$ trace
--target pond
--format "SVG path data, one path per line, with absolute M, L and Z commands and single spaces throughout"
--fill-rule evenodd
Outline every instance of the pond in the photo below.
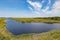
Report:
M 23 23 L 12 20 L 6 20 L 6 25 L 7 23 L 6 27 L 7 25 L 7 30 L 13 34 L 16 35 L 22 34 L 35 33 L 39 33 L 46 32 L 52 30 L 60 30 L 60 24 L 52 24 L 40 23 L 33 23 L 35 22 L 29 23 Z

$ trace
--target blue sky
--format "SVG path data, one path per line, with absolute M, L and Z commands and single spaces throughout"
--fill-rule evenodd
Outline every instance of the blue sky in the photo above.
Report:
M 59 7 L 60 1 L 58 0 L 59 1 L 55 0 L 0 0 L 0 17 L 41 17 L 54 16 L 60 16 L 60 5 Z

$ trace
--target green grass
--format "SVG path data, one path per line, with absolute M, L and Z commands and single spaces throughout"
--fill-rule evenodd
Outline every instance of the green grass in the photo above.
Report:
M 0 28 L 2 28 L 6 26 L 5 19 L 6 18 L 0 18 Z
M 25 23 L 28 22 L 28 23 L 33 22 L 38 22 L 49 23 L 60 23 L 60 17 L 48 17 L 46 18 L 10 18 L 11 20 L 15 20 L 19 22 Z
M 60 30 L 54 30 L 54 31 L 44 32 L 44 33 L 37 33 L 36 35 L 34 32 L 33 34 L 21 34 L 21 35 L 18 35 L 17 36 L 10 33 L 6 30 L 4 29 L 2 33 L 0 32 L 0 40 L 60 40 Z M 1 30 L 0 30 L 1 31 Z

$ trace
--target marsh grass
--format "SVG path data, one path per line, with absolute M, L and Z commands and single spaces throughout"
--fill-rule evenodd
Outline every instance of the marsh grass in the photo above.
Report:
M 60 17 L 48 17 L 46 18 L 9 18 L 9 19 L 18 21 L 19 22 L 26 23 L 26 22 L 30 23 L 31 22 L 38 22 L 49 23 L 60 23 Z
M 2 28 L 6 26 L 5 19 L 6 18 L 0 18 L 0 28 Z
M 0 32 L 0 40 L 60 40 L 60 30 L 49 31 L 51 32 L 37 33 L 36 35 L 34 32 L 33 34 L 21 34 L 21 35 L 13 35 L 10 33 L 7 30 L 4 29 L 3 31 L 5 32 L 2 32 L 2 33 Z M 1 31 L 1 30 L 0 31 Z

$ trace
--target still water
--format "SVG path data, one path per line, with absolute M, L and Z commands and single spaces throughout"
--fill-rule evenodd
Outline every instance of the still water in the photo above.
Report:
M 6 22 L 7 26 L 6 24 L 8 31 L 15 35 L 24 34 L 33 33 L 37 33 L 46 32 L 52 30 L 60 30 L 60 24 L 52 24 L 40 23 L 33 23 L 35 22 L 29 23 L 25 23 L 17 22 L 13 20 L 6 20 Z

